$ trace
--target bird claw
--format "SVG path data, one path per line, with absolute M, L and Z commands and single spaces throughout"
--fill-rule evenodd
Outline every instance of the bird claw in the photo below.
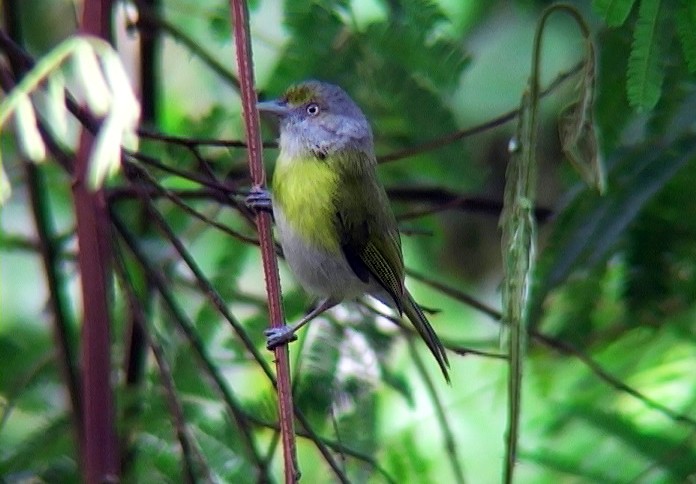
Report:
M 266 337 L 266 346 L 268 350 L 273 350 L 277 347 L 290 342 L 297 340 L 297 337 L 292 326 L 281 326 L 279 327 L 272 327 L 265 330 L 264 333 Z
M 255 211 L 263 211 L 272 212 L 272 201 L 270 192 L 263 188 L 254 185 L 245 199 L 246 206 Z

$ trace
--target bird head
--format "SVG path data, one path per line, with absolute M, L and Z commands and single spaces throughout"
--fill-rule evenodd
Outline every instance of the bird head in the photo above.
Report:
M 277 116 L 280 121 L 280 148 L 291 154 L 304 154 L 308 152 L 328 154 L 340 149 L 357 149 L 367 152 L 372 152 L 372 133 L 368 122 L 363 113 L 343 89 L 328 83 L 311 80 L 292 86 L 278 99 L 257 103 L 259 111 Z

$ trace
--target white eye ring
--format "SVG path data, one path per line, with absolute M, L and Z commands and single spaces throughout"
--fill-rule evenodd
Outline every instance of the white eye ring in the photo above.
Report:
M 310 116 L 315 116 L 319 114 L 320 110 L 319 106 L 315 103 L 312 103 L 307 106 L 306 111 Z

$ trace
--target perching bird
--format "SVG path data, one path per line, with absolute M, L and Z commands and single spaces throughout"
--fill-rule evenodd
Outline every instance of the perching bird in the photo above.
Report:
M 295 276 L 306 291 L 320 298 L 319 305 L 295 325 L 268 329 L 266 333 L 268 349 L 295 339 L 295 331 L 315 317 L 346 299 L 352 299 L 368 294 L 406 314 L 436 359 L 447 381 L 449 364 L 444 347 L 421 309 L 404 285 L 404 269 L 400 238 L 395 218 L 385 191 L 377 176 L 372 131 L 362 111 L 340 87 L 319 81 L 308 81 L 289 88 L 280 99 L 257 104 L 259 111 L 275 114 L 280 120 L 279 154 L 272 182 L 272 195 L 258 188 L 247 200 L 252 207 L 272 209 L 277 227 L 277 234 L 287 262 Z

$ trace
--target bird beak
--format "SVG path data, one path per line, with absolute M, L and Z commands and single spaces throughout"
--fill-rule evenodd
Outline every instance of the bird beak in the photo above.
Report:
M 273 100 L 269 101 L 259 102 L 255 105 L 260 112 L 264 112 L 276 115 L 280 117 L 286 115 L 289 111 L 287 104 L 279 100 Z

